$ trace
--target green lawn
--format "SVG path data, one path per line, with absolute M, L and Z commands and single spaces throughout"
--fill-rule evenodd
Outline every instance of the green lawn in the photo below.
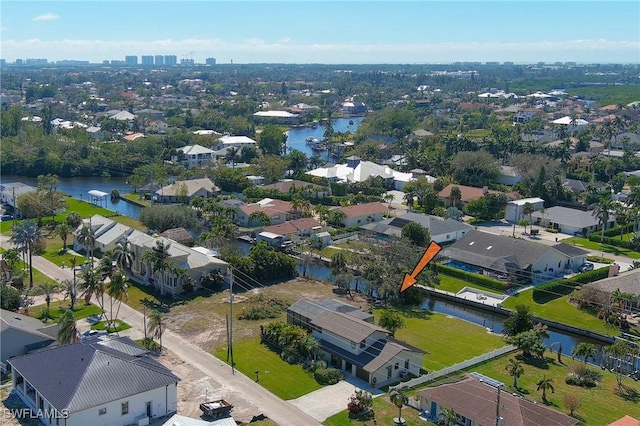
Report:
M 100 315 L 102 311 L 100 307 L 92 304 L 86 305 L 84 301 L 80 299 L 74 307 L 74 316 L 76 320 L 95 315 Z M 50 320 L 57 321 L 63 312 L 65 310 L 69 308 L 69 300 L 65 300 L 61 301 L 51 301 L 49 315 Z M 44 311 L 46 308 L 46 304 L 41 304 L 29 308 L 29 316 L 30 316 L 42 319 L 44 316 Z
M 604 321 L 599 319 L 594 315 L 586 311 L 579 309 L 575 306 L 569 303 L 569 296 L 562 296 L 542 304 L 535 301 L 533 295 L 533 289 L 529 289 L 508 298 L 503 302 L 502 306 L 507 309 L 515 309 L 516 305 L 523 304 L 529 306 L 533 314 L 542 318 L 589 330 L 606 335 L 617 335 L 619 330 L 610 324 L 607 326 Z
M 150 202 L 144 199 L 140 198 L 140 195 L 137 193 L 130 193 L 128 194 L 120 194 L 121 198 L 125 198 L 127 199 L 143 205 L 145 206 L 149 206 Z
M 76 266 L 82 265 L 85 261 L 86 257 L 80 255 L 76 255 L 68 251 L 62 252 L 61 253 L 62 245 L 60 244 L 49 246 L 47 244 L 47 248 L 44 253 L 40 256 L 59 266 L 62 266 L 63 261 L 65 263 L 65 267 L 70 268 L 71 266 L 71 258 L 76 257 Z
M 359 426 L 374 425 L 394 426 L 393 418 L 398 416 L 398 408 L 394 405 L 390 403 L 386 395 L 375 398 L 372 405 L 375 415 L 375 424 L 373 419 L 363 421 L 350 419 L 346 407 L 347 403 L 345 401 L 345 410 L 326 419 L 323 424 L 329 426 L 346 426 L 355 425 Z M 405 406 L 402 410 L 402 416 L 406 421 L 406 426 L 412 426 L 417 425 L 428 426 L 434 424 L 429 422 L 425 422 L 419 419 L 419 412 L 411 407 Z
M 592 251 L 611 254 L 621 256 L 626 256 L 633 259 L 640 259 L 640 253 L 635 251 L 623 248 L 591 241 L 590 242 L 587 238 L 574 237 L 561 241 L 567 244 L 572 244 Z
M 428 352 L 423 359 L 423 367 L 429 371 L 439 370 L 506 345 L 502 338 L 494 334 L 488 333 L 484 328 L 460 319 L 448 317 L 443 314 L 435 313 L 431 314 L 422 309 L 417 308 L 407 314 L 402 315 L 406 326 L 396 332 L 396 338 Z M 373 312 L 378 319 L 383 310 L 377 309 Z
M 451 292 L 456 293 L 461 290 L 465 287 L 469 287 L 499 294 L 496 290 L 485 287 L 472 283 L 465 281 L 461 279 L 442 274 L 439 274 L 440 282 L 439 284 L 435 286 L 436 289 Z
M 524 375 L 519 378 L 518 383 L 519 388 L 526 398 L 542 403 L 541 394 L 536 388 L 536 383 L 545 376 L 553 379 L 554 393 L 548 392 L 547 397 L 553 408 L 568 414 L 569 410 L 564 407 L 563 397 L 568 393 L 575 394 L 581 400 L 581 407 L 574 413 L 588 425 L 605 425 L 627 414 L 637 417 L 640 412 L 640 385 L 627 377 L 623 383 L 635 391 L 635 395 L 625 399 L 616 393 L 617 386 L 615 376 L 604 370 L 597 370 L 603 374 L 602 381 L 594 388 L 589 389 L 568 385 L 564 382 L 568 372 L 568 367 L 575 362 L 567 357 L 563 357 L 564 364 L 558 364 L 555 356 L 546 357 L 546 363 L 540 362 L 535 363 L 531 362 L 523 363 Z M 507 391 L 512 392 L 513 377 L 509 376 L 505 368 L 512 355 L 499 358 L 470 369 L 478 372 L 503 382 L 507 387 Z
M 131 328 L 132 327 L 128 324 L 118 319 L 113 320 L 116 322 L 117 326 L 115 329 L 111 328 L 107 330 L 107 322 L 109 321 L 101 321 L 92 325 L 90 329 L 99 330 L 106 330 L 110 332 L 118 332 L 126 330 Z
M 234 343 L 233 351 L 236 368 L 248 377 L 255 379 L 255 371 L 259 370 L 259 383 L 268 390 L 277 396 L 285 400 L 294 399 L 318 389 L 322 387 L 299 365 L 292 365 L 281 359 L 279 354 L 262 345 L 259 338 L 253 338 Z M 227 347 L 216 349 L 214 355 L 225 362 L 227 358 Z

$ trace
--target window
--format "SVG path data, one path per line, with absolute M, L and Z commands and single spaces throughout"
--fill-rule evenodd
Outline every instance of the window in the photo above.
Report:
M 404 368 L 408 370 L 409 368 L 409 359 L 407 359 L 406 361 L 405 359 Z
M 387 365 L 387 379 L 389 379 L 393 376 L 392 375 L 393 366 L 389 365 L 388 367 Z
M 356 348 L 356 342 L 351 341 L 350 344 L 351 344 L 351 348 L 354 349 Z
M 129 410 L 129 408 L 128 401 L 121 403 L 121 415 L 125 415 L 128 414 Z
M 99 415 L 105 415 L 107 411 L 107 409 L 106 408 L 102 408 L 100 409 L 99 410 Z
M 397 362 L 396 364 L 395 362 L 394 368 L 395 370 L 399 369 L 399 362 Z

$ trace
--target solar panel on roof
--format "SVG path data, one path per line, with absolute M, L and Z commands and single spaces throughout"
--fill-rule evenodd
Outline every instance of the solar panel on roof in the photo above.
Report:
M 390 226 L 399 227 L 403 227 L 408 224 L 412 222 L 413 221 L 405 219 L 399 218 L 394 218 L 389 224 Z
M 496 388 L 505 388 L 505 386 L 503 383 L 489 377 L 477 372 L 473 372 L 469 374 L 475 378 L 484 383 Z

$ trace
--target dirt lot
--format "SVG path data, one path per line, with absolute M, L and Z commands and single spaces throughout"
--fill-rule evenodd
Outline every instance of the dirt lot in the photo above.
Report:
M 338 295 L 333 292 L 334 286 L 325 282 L 296 278 L 286 282 L 257 289 L 235 295 L 234 310 L 234 339 L 241 339 L 258 337 L 260 324 L 278 320 L 286 321 L 286 313 L 282 312 L 275 318 L 251 321 L 235 319 L 244 310 L 254 307 L 261 308 L 270 306 L 270 301 L 276 300 L 290 305 L 301 299 L 322 300 L 329 298 L 336 298 L 364 309 L 368 307 L 366 299 L 359 295 L 352 299 L 346 295 Z M 198 297 L 182 305 L 174 306 L 166 315 L 169 327 L 173 330 L 205 350 L 211 351 L 215 348 L 226 344 L 226 317 L 229 313 L 229 292 L 221 293 Z

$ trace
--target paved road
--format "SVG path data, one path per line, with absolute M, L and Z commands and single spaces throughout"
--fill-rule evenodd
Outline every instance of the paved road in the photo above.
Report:
M 321 424 L 302 409 L 289 402 L 280 399 L 249 378 L 238 372 L 232 373 L 230 367 L 212 355 L 167 329 L 163 334 L 162 340 L 164 346 L 185 362 L 198 369 L 205 375 L 223 383 L 225 387 L 244 396 L 248 400 L 255 404 L 263 414 L 282 426 L 317 425 Z M 39 256 L 33 256 L 33 266 L 44 274 L 55 280 L 73 279 L 73 272 L 68 269 L 62 269 L 51 262 Z M 120 309 L 120 316 L 135 330 L 143 332 L 144 319 L 143 314 L 123 303 Z M 0 236 L 0 244 L 4 249 L 10 244 L 7 236 Z M 108 296 L 105 296 L 105 305 L 109 303 Z

